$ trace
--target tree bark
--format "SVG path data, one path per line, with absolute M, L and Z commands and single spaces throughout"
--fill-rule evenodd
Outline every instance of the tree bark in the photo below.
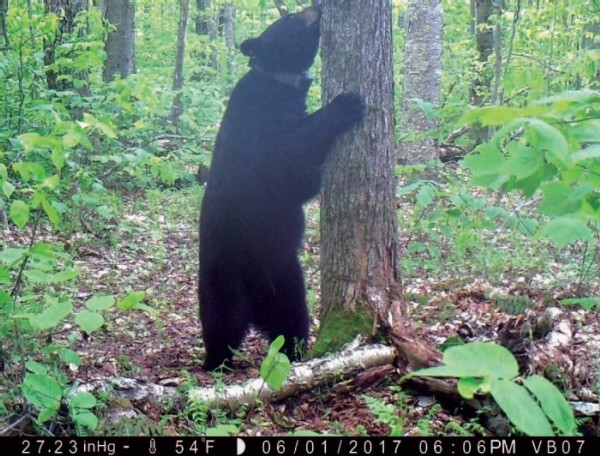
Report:
M 406 20 L 406 37 L 404 53 L 404 84 L 403 89 L 401 126 L 400 130 L 404 134 L 414 134 L 416 138 L 403 140 L 400 146 L 400 157 L 404 163 L 423 163 L 438 157 L 438 141 L 430 137 L 422 137 L 429 132 L 437 130 L 440 122 L 435 118 L 428 117 L 424 111 L 417 106 L 416 99 L 436 106 L 439 105 L 441 88 L 442 26 L 443 12 L 441 0 L 410 0 Z
M 44 0 L 45 14 L 54 13 L 59 19 L 58 29 L 56 35 L 52 42 L 45 42 L 44 49 L 44 62 L 47 67 L 46 76 L 48 88 L 59 91 L 66 90 L 73 88 L 73 82 L 71 78 L 76 76 L 81 79 L 87 79 L 87 74 L 81 73 L 75 75 L 70 72 L 63 69 L 58 69 L 53 66 L 55 62 L 55 55 L 57 47 L 65 42 L 68 34 L 73 33 L 75 29 L 75 18 L 78 13 L 88 10 L 88 0 Z M 65 79 L 59 76 L 67 76 Z
M 262 378 L 255 379 L 241 386 L 237 385 L 227 388 L 219 387 L 197 388 L 190 391 L 189 397 L 199 400 L 211 407 L 222 407 L 232 410 L 237 410 L 241 405 L 254 406 L 260 402 L 267 403 L 274 402 L 307 391 L 311 390 L 340 379 L 340 377 L 354 378 L 367 369 L 380 366 L 389 366 L 394 362 L 395 350 L 391 347 L 380 345 L 370 345 L 342 351 L 328 357 L 315 359 L 300 364 L 294 363 L 287 378 L 279 390 L 274 390 L 267 386 Z
M 181 93 L 183 86 L 183 72 L 185 49 L 185 40 L 189 11 L 189 0 L 180 0 L 180 16 L 177 40 L 177 45 L 173 83 L 173 89 L 176 94 L 173 103 L 171 113 L 171 118 L 173 125 L 177 126 L 179 117 L 183 112 L 183 105 L 181 101 Z
M 195 30 L 196 34 L 201 35 L 208 35 L 209 27 L 209 21 L 211 20 L 209 12 L 210 11 L 211 1 L 209 0 L 196 0 L 196 5 L 197 11 L 195 19 Z
M 208 37 L 211 42 L 215 42 L 218 40 L 219 32 L 219 25 L 221 13 L 219 11 L 218 17 L 213 15 L 208 21 Z M 217 48 L 216 46 L 211 46 L 210 54 L 209 57 L 210 61 L 210 65 L 215 71 L 220 71 L 220 64 L 219 64 Z
M 221 12 L 217 13 L 211 0 L 196 0 L 195 32 L 199 35 L 207 36 L 209 42 L 216 42 L 218 39 L 221 17 L 225 15 L 225 7 L 221 8 Z M 208 66 L 218 71 L 220 66 L 218 60 L 217 45 L 210 45 L 205 40 L 201 40 L 204 47 L 200 48 L 198 56 L 193 59 L 200 63 L 200 67 L 204 66 Z M 201 80 L 205 77 L 212 77 L 212 71 L 206 75 L 204 70 L 200 69 L 197 73 L 192 75 L 191 80 L 195 81 Z M 225 22 L 224 16 L 222 21 Z
M 503 73 L 502 68 L 502 48 L 504 35 L 501 18 L 503 12 L 504 4 L 503 0 L 494 0 L 494 10 L 497 18 L 494 30 L 494 53 L 495 57 L 494 62 L 494 80 L 492 92 L 490 98 L 490 104 L 494 105 L 498 103 Z M 489 135 L 491 137 L 491 131 Z
M 477 76 L 474 80 L 471 89 L 471 104 L 474 106 L 481 106 L 486 103 L 490 95 L 492 78 L 488 61 L 494 50 L 494 33 L 489 20 L 494 12 L 494 0 L 474 0 L 475 24 L 475 40 L 479 64 L 476 72 Z M 489 139 L 488 127 L 479 127 L 473 129 L 472 135 L 476 144 L 481 144 Z
M 289 14 L 288 8 L 284 0 L 274 0 L 275 5 L 281 17 L 285 16 L 285 15 Z
M 121 78 L 125 78 L 129 75 L 135 73 L 135 44 L 134 40 L 135 20 L 135 5 L 133 0 L 106 0 L 104 5 L 103 18 L 117 28 L 109 33 L 106 38 L 105 47 L 107 58 L 104 65 L 103 78 L 105 82 L 111 81 L 116 74 L 120 74 Z
M 392 66 L 391 3 L 386 0 L 332 0 L 323 3 L 322 32 L 323 84 L 323 96 L 325 104 L 341 92 L 352 91 L 359 92 L 365 99 L 367 110 L 364 122 L 338 139 L 324 168 L 321 213 L 322 321 L 314 353 L 318 354 L 336 349 L 359 333 L 372 334 L 379 323 L 387 321 L 389 304 L 398 297 L 397 241 L 395 187 L 394 115 Z
M 223 7 L 224 25 L 224 29 L 225 41 L 228 52 L 229 75 L 233 77 L 236 73 L 236 68 L 235 57 L 236 51 L 235 47 L 234 24 L 234 7 L 232 3 L 226 3 Z
M 6 21 L 6 17 L 8 9 L 8 0 L 0 0 L 0 36 L 3 41 L 0 45 L 0 51 L 10 49 L 11 45 L 10 44 L 10 40 L 8 35 Z
M 336 382 L 343 378 L 350 378 L 334 386 L 336 391 L 343 392 L 375 382 L 395 371 L 392 365 L 395 354 L 394 348 L 381 345 L 371 345 L 367 346 L 352 347 L 328 357 L 315 359 L 306 362 L 293 364 L 286 380 L 280 389 L 275 391 L 268 387 L 262 378 L 252 379 L 242 384 L 208 386 L 195 388 L 189 391 L 188 397 L 201 401 L 211 408 L 225 408 L 229 410 L 236 410 L 243 406 L 255 406 L 260 402 L 265 403 L 278 401 L 290 396 Z M 175 387 L 155 384 L 122 377 L 95 379 L 78 387 L 77 392 L 91 392 L 96 393 L 109 390 L 115 395 L 133 402 L 139 401 L 157 405 L 161 408 L 182 398 L 182 391 Z
M 584 31 L 584 36 L 582 46 L 585 50 L 596 50 L 600 49 L 600 0 L 592 0 L 589 5 L 588 23 L 586 25 Z M 589 83 L 589 87 L 596 90 L 600 90 L 600 67 L 598 67 L 595 74 L 590 76 Z

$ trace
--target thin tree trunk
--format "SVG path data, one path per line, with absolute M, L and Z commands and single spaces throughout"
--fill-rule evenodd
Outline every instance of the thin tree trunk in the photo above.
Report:
M 218 39 L 219 29 L 219 22 L 221 14 L 216 14 L 211 0 L 196 0 L 195 32 L 199 35 L 208 36 L 209 42 L 214 42 Z M 219 69 L 218 54 L 214 45 L 209 45 L 203 40 L 201 42 L 207 44 L 199 50 L 199 54 L 195 60 L 201 62 L 201 66 L 208 66 L 218 71 Z M 204 71 L 200 69 L 200 73 L 193 74 L 191 78 L 193 81 L 202 80 L 204 77 Z M 212 73 L 210 71 L 207 76 L 212 77 Z
M 404 81 L 402 101 L 402 114 L 400 131 L 404 134 L 415 134 L 416 138 L 403 140 L 400 146 L 400 157 L 404 163 L 424 163 L 438 156 L 437 140 L 430 137 L 422 137 L 429 132 L 437 130 L 439 126 L 439 119 L 430 117 L 418 106 L 416 100 L 421 100 L 435 106 L 439 105 L 441 88 L 442 26 L 443 13 L 441 0 L 410 0 L 408 5 L 405 48 L 404 53 Z
M 323 2 L 322 32 L 323 82 L 323 96 L 326 103 L 341 92 L 356 91 L 364 97 L 367 105 L 367 112 L 364 122 L 338 140 L 324 168 L 321 213 L 322 322 L 314 352 L 319 353 L 334 350 L 358 333 L 371 334 L 379 324 L 386 321 L 390 305 L 398 296 L 397 239 L 394 167 L 395 163 L 393 85 L 392 70 L 391 3 L 387 0 L 332 0 Z
M 8 0 L 0 0 L 0 34 L 3 41 L 4 42 L 0 42 L 0 51 L 10 49 L 11 45 L 7 30 L 7 24 L 6 19 L 8 8 Z M 31 7 L 30 3 L 27 4 Z M 32 46 L 34 43 L 32 40 Z M 30 29 L 31 32 L 31 26 Z
M 274 0 L 275 5 L 278 10 L 281 17 L 282 17 L 288 14 L 289 13 L 287 5 L 286 5 L 284 0 Z
M 476 0 L 470 0 L 470 4 L 471 20 L 469 24 L 469 31 L 471 36 L 475 37 L 476 33 L 476 4 Z
M 212 16 L 208 23 L 208 34 L 210 42 L 215 42 L 218 40 L 219 32 L 219 28 L 220 12 L 218 17 Z M 215 46 L 211 46 L 210 54 L 209 56 L 210 62 L 210 66 L 217 71 L 219 71 L 220 67 L 218 59 L 218 54 Z
M 75 74 L 55 66 L 55 55 L 57 47 L 64 43 L 68 34 L 72 33 L 75 29 L 75 18 L 78 13 L 88 10 L 88 0 L 44 0 L 45 10 L 46 14 L 53 13 L 59 18 L 59 23 L 55 38 L 52 42 L 45 42 L 44 51 L 44 62 L 47 67 L 46 76 L 48 88 L 59 91 L 70 89 L 74 87 L 72 79 L 76 77 L 82 80 L 87 80 L 87 74 L 82 72 Z
M 183 70 L 185 50 L 185 40 L 187 24 L 189 13 L 189 0 L 180 0 L 180 16 L 177 40 L 177 46 L 173 84 L 173 89 L 176 93 L 173 103 L 171 113 L 171 118 L 173 125 L 178 126 L 178 120 L 183 111 L 183 105 L 181 101 L 181 93 L 183 86 Z
M 27 0 L 27 7 L 29 23 L 29 29 L 30 37 L 31 49 L 36 49 L 35 33 L 33 23 L 33 11 L 32 0 Z
M 485 104 L 489 97 L 491 89 L 491 73 L 489 69 L 489 58 L 493 54 L 494 38 L 493 28 L 488 22 L 494 11 L 494 7 L 493 0 L 474 0 L 475 20 L 476 27 L 475 32 L 476 49 L 477 49 L 479 65 L 477 69 L 477 76 L 474 80 L 471 89 L 471 104 L 475 106 L 481 106 Z M 479 144 L 489 139 L 488 127 L 474 128 L 472 134 L 476 144 Z
M 508 49 L 505 66 L 504 68 L 503 77 L 506 77 L 508 73 L 512 59 L 514 49 L 514 45 L 517 29 L 517 25 L 520 18 L 522 4 L 522 0 L 516 0 L 515 10 L 514 11 L 511 29 L 511 34 Z M 504 100 L 504 93 L 500 92 L 499 104 L 502 105 Z
M 554 73 L 551 69 L 553 65 L 554 49 L 554 42 L 556 33 L 557 23 L 558 7 L 557 0 L 553 0 L 553 21 L 551 29 L 551 33 L 549 54 L 548 61 L 546 65 L 546 74 L 547 94 L 549 97 L 551 90 L 551 85 Z
M 229 76 L 234 77 L 236 73 L 236 68 L 235 57 L 236 51 L 235 46 L 234 23 L 234 7 L 232 3 L 227 3 L 223 6 L 224 12 L 224 29 L 225 41 L 228 52 Z
M 592 0 L 588 6 L 589 10 L 588 16 L 589 20 L 584 29 L 585 32 L 582 45 L 584 51 L 599 50 L 600 48 L 600 0 Z M 596 74 L 590 77 L 589 86 L 596 90 L 600 90 L 600 66 L 597 66 Z
M 210 12 L 211 0 L 196 0 L 196 8 L 197 10 L 195 20 L 195 30 L 196 34 L 201 35 L 208 35 L 210 17 L 209 10 Z
M 501 17 L 503 10 L 503 0 L 494 0 L 494 6 L 496 18 L 496 25 L 494 31 L 494 53 L 495 57 L 494 70 L 494 81 L 493 88 L 490 99 L 490 104 L 497 104 L 499 98 L 501 82 L 502 82 L 502 55 L 503 33 Z
M 112 80 L 115 75 L 119 74 L 121 78 L 125 78 L 129 75 L 135 73 L 135 45 L 134 41 L 135 19 L 135 5 L 133 0 L 105 0 L 104 5 L 103 18 L 116 27 L 116 30 L 109 32 L 106 38 L 105 49 L 107 53 L 107 58 L 104 65 L 103 78 L 105 82 Z

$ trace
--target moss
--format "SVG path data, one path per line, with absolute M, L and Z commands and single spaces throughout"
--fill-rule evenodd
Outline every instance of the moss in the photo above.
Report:
M 327 354 L 338 350 L 345 344 L 353 340 L 359 334 L 370 335 L 373 324 L 372 319 L 366 311 L 359 311 L 351 313 L 336 310 L 329 312 L 323 317 L 315 345 L 308 353 L 310 358 Z

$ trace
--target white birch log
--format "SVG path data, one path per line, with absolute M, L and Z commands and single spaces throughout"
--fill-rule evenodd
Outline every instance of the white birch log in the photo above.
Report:
M 287 379 L 279 391 L 274 391 L 266 385 L 263 379 L 253 379 L 242 385 L 215 386 L 194 388 L 189 393 L 188 399 L 205 402 L 210 408 L 226 408 L 235 410 L 242 405 L 255 405 L 258 401 L 273 402 L 336 380 L 349 377 L 361 371 L 377 366 L 394 363 L 395 349 L 384 345 L 370 345 L 359 347 L 353 347 L 327 357 L 315 359 L 302 363 L 294 363 Z M 116 377 L 98 379 L 80 386 L 76 390 L 89 392 L 108 391 L 133 402 L 143 400 L 166 405 L 181 394 L 176 387 L 148 383 L 133 379 Z
M 330 356 L 292 365 L 289 375 L 279 391 L 272 390 L 262 379 L 254 379 L 243 385 L 234 385 L 225 387 L 197 388 L 189 391 L 189 399 L 204 402 L 210 407 L 226 408 L 235 410 L 242 405 L 255 405 L 258 401 L 267 402 L 274 402 L 301 392 L 309 390 L 333 380 L 352 375 L 358 372 L 375 366 L 393 363 L 395 356 L 395 348 L 383 345 L 369 345 L 340 352 Z

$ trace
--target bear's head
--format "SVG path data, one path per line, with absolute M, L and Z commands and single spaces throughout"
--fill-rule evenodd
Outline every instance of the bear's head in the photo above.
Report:
M 242 53 L 250 58 L 250 66 L 272 73 L 302 73 L 308 70 L 314 61 L 318 51 L 320 32 L 320 10 L 316 7 L 310 7 L 300 12 L 286 15 L 272 24 L 258 38 L 251 38 L 243 42 L 240 48 Z

